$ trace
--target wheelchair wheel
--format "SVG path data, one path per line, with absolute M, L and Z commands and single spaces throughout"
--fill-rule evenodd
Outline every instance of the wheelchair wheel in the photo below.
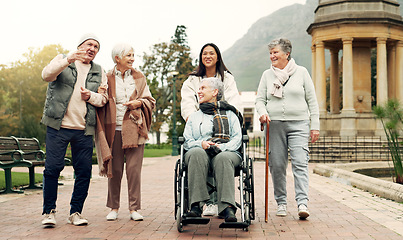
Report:
M 178 232 L 183 232 L 183 226 L 181 212 L 180 208 L 179 206 L 176 214 L 176 218 L 177 228 Z
M 250 218 L 251 220 L 255 220 L 255 203 L 254 190 L 254 186 L 253 165 L 253 160 L 252 158 L 248 158 L 249 164 L 249 169 L 248 174 L 249 172 L 250 186 L 250 198 L 251 202 L 250 209 Z
M 181 194 L 182 190 L 182 181 L 184 172 L 180 165 L 180 159 L 178 159 L 175 166 L 174 177 L 174 193 L 175 207 L 174 216 L 176 220 L 178 233 L 183 231 L 183 226 L 185 225 L 183 222 L 183 217 L 181 214 L 181 204 L 182 198 Z M 184 188 L 183 204 L 183 208 L 184 206 L 183 212 L 187 212 L 187 190 L 185 186 Z M 186 180 L 184 183 L 186 187 L 186 182 Z
M 254 208 L 255 210 L 254 197 L 254 190 L 253 169 L 253 160 L 249 157 L 246 162 L 246 167 L 244 181 L 245 188 L 244 189 L 244 197 L 245 201 L 244 205 L 245 211 L 245 221 L 250 224 L 252 219 L 253 220 L 255 219 L 255 215 Z
M 179 177 L 179 159 L 178 159 L 175 166 L 174 175 L 174 196 L 175 206 L 174 216 L 176 220 L 177 218 L 178 209 L 180 205 L 180 203 L 179 205 L 180 197 L 180 193 L 179 186 L 180 182 Z M 179 212 L 180 214 L 180 211 Z

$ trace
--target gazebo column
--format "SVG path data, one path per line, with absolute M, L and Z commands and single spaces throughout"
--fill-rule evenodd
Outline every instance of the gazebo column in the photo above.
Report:
M 316 68 L 315 80 L 316 86 L 315 86 L 319 109 L 320 116 L 323 117 L 326 115 L 326 77 L 325 56 L 325 51 L 324 44 L 322 41 L 318 41 L 317 43 L 316 41 L 316 64 L 315 68 Z
M 312 71 L 312 76 L 311 76 L 316 89 L 316 75 L 315 77 L 316 73 L 316 48 L 313 44 L 313 46 L 311 46 L 312 56 L 311 62 L 312 68 L 311 67 Z
M 342 39 L 343 43 L 343 107 L 342 112 L 345 113 L 355 113 L 354 105 L 353 92 L 354 94 L 353 69 L 353 57 L 352 44 L 353 38 L 344 38 L 346 39 Z
M 330 113 L 335 114 L 340 113 L 340 87 L 338 69 L 338 63 L 339 65 L 338 58 L 338 49 L 332 48 L 330 51 L 331 58 L 330 75 Z
M 341 112 L 342 113 L 340 133 L 340 137 L 345 137 L 356 136 L 357 131 L 356 128 L 356 123 L 355 118 L 356 116 L 354 106 L 354 95 L 353 62 L 353 38 L 342 38 L 343 46 L 343 108 Z
M 387 71 L 387 65 L 386 42 L 387 38 L 378 38 L 376 39 L 377 43 L 377 79 L 376 83 L 377 87 L 377 105 L 382 105 L 386 103 L 388 99 L 388 91 L 387 84 L 388 86 Z
M 403 104 L 403 41 L 398 41 L 396 45 L 396 89 L 395 93 L 396 99 L 399 99 L 401 104 Z
M 396 43 L 392 43 L 387 45 L 387 70 L 388 88 L 388 99 L 395 99 L 396 97 Z

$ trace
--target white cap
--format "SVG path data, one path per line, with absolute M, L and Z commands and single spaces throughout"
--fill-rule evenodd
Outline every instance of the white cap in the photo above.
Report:
M 84 43 L 86 41 L 90 39 L 94 40 L 98 42 L 100 48 L 100 43 L 98 37 L 95 35 L 91 33 L 86 33 L 88 34 L 84 34 L 80 39 L 77 46 L 78 47 Z

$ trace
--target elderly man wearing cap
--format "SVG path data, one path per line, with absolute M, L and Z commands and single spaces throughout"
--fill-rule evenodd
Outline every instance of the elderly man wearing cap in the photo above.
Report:
M 81 37 L 76 51 L 66 56 L 61 54 L 57 56 L 43 69 L 42 76 L 43 80 L 49 83 L 41 123 L 47 126 L 46 145 L 46 151 L 47 155 L 43 177 L 43 213 L 45 217 L 41 223 L 45 226 L 54 226 L 56 222 L 55 218 L 58 182 L 58 178 L 65 165 L 64 158 L 68 144 L 71 143 L 72 163 L 75 174 L 75 182 L 70 204 L 70 216 L 67 221 L 74 225 L 85 225 L 89 222 L 80 215 L 88 192 L 92 168 L 93 138 L 96 125 L 96 107 L 102 107 L 107 101 L 108 97 L 106 92 L 107 84 L 106 75 L 100 65 L 95 64 L 93 60 L 99 51 L 100 45 L 98 38 L 90 33 Z M 103 89 L 102 93 L 98 93 L 99 88 Z

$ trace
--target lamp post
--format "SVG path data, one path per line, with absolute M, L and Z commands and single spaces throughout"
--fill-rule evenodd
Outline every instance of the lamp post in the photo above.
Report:
M 173 76 L 173 118 L 172 116 L 173 123 L 172 142 L 172 156 L 177 156 L 178 154 L 178 139 L 176 127 L 176 85 L 175 83 L 176 79 L 176 75 L 180 74 L 176 71 L 172 72 L 169 73 Z

